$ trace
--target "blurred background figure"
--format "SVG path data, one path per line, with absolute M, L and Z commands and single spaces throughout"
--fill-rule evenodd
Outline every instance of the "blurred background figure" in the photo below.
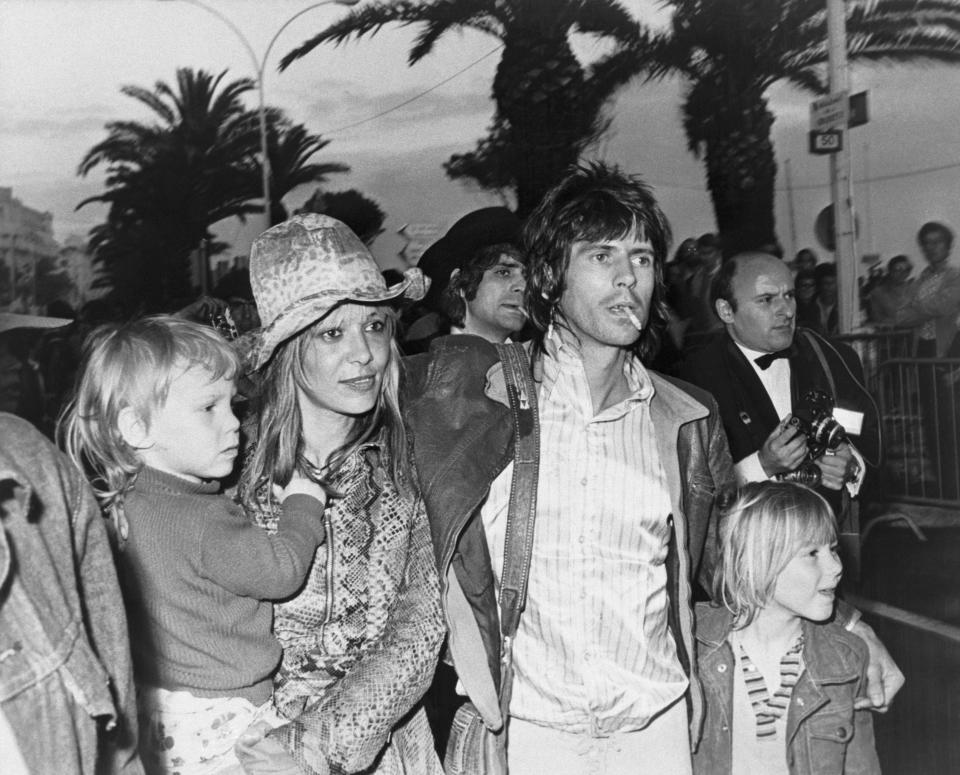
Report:
M 908 255 L 901 254 L 891 258 L 887 265 L 885 274 L 868 294 L 868 314 L 870 322 L 878 326 L 893 327 L 896 323 L 896 315 L 898 308 L 905 305 L 911 295 L 913 281 L 911 277 L 912 265 Z
M 229 308 L 232 319 L 240 336 L 259 327 L 260 322 L 252 292 L 249 270 L 245 268 L 232 270 L 222 277 L 213 289 L 213 296 L 226 302 Z
M 927 222 L 918 231 L 918 240 L 927 264 L 911 287 L 906 303 L 897 309 L 895 320 L 897 326 L 908 326 L 914 329 L 916 357 L 922 359 L 960 357 L 960 339 L 957 335 L 957 319 L 960 312 L 960 270 L 948 263 L 955 234 L 947 225 L 937 222 Z M 960 399 L 950 369 L 928 362 L 920 366 L 918 377 L 918 391 L 928 451 L 937 461 L 941 497 L 952 500 L 960 496 L 960 442 L 957 431 L 960 426 Z
M 709 339 L 710 335 L 722 330 L 722 324 L 715 311 L 711 296 L 712 283 L 720 268 L 722 261 L 721 241 L 717 234 L 707 233 L 696 239 L 698 264 L 696 269 L 687 281 L 688 294 L 685 311 L 689 319 L 684 336 L 684 349 L 689 350 L 702 344 Z
M 804 248 L 797 253 L 792 263 L 792 268 L 795 273 L 807 270 L 812 272 L 818 264 L 818 258 L 816 254 L 812 249 Z
M 819 333 L 823 333 L 821 326 L 819 308 L 816 301 L 817 293 L 817 279 L 815 273 L 812 269 L 802 269 L 796 275 L 794 281 L 796 305 L 796 319 L 797 325 L 815 330 Z
M 44 332 L 65 327 L 73 322 L 68 318 L 58 318 L 11 313 L 0 313 L 0 410 L 24 418 L 51 438 L 56 409 L 48 400 L 40 359 L 40 350 Z
M 837 298 L 838 298 L 836 265 L 832 263 L 821 263 L 816 266 L 814 270 L 817 291 L 815 300 L 819 314 L 820 331 L 829 337 L 836 336 L 839 332 Z
M 912 291 L 905 304 L 898 308 L 896 319 L 897 325 L 914 327 L 916 343 L 915 353 L 918 358 L 945 357 L 955 340 L 957 332 L 956 320 L 960 307 L 960 271 L 949 263 L 954 236 L 950 228 L 940 222 L 928 222 L 923 225 L 918 234 L 918 240 L 927 264 L 912 287 Z

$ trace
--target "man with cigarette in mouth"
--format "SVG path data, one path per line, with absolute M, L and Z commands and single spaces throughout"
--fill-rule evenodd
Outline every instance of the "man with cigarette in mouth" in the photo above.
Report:
M 670 238 L 669 225 L 648 187 L 638 179 L 598 163 L 577 168 L 544 198 L 525 226 L 523 244 L 527 260 L 525 307 L 535 332 L 527 349 L 532 367 L 540 435 L 534 535 L 526 603 L 511 650 L 515 674 L 507 719 L 502 717 L 497 697 L 503 655 L 497 598 L 504 562 L 506 521 L 513 473 L 514 430 L 497 349 L 477 337 L 453 336 L 433 341 L 430 354 L 409 358 L 404 403 L 422 493 L 428 508 L 442 581 L 450 651 L 459 682 L 490 730 L 503 730 L 509 718 L 508 761 L 511 773 L 635 773 L 638 768 L 667 775 L 690 773 L 690 730 L 698 728 L 701 704 L 692 639 L 691 580 L 713 567 L 715 494 L 734 481 L 733 467 L 713 399 L 704 391 L 647 370 L 642 361 L 654 352 L 665 325 L 663 266 Z

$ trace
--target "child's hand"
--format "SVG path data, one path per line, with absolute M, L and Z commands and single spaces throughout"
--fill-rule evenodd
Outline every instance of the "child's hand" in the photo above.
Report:
M 323 506 L 326 506 L 327 497 L 325 491 L 315 482 L 305 477 L 294 476 L 285 488 L 282 489 L 280 498 L 281 502 L 291 495 L 298 494 L 302 494 L 310 496 L 320 501 Z

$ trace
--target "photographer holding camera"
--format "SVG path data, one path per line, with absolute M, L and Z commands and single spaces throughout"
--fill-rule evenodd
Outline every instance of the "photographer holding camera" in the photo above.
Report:
M 827 499 L 837 515 L 848 563 L 855 563 L 858 531 L 856 510 L 850 500 L 858 495 L 866 473 L 865 461 L 875 465 L 879 458 L 879 417 L 873 400 L 862 384 L 862 367 L 851 347 L 832 343 L 810 330 L 797 327 L 793 277 L 787 264 L 765 253 L 743 253 L 726 262 L 715 279 L 712 296 L 725 332 L 686 357 L 680 376 L 710 391 L 716 397 L 740 482 L 788 477 L 815 486 Z

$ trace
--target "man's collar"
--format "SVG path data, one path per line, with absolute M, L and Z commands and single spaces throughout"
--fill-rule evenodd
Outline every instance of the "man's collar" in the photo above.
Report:
M 731 341 L 740 351 L 749 362 L 753 363 L 757 357 L 760 357 L 768 353 L 764 351 L 755 350 L 739 343 L 731 336 Z
M 571 336 L 564 337 L 557 326 L 551 323 L 544 337 L 545 368 L 542 389 L 544 396 L 548 395 L 557 381 L 564 367 L 584 369 L 580 349 Z M 649 375 L 638 357 L 632 352 L 624 350 L 623 372 L 631 393 L 629 400 L 648 400 L 654 395 L 654 387 Z
M 767 352 L 754 350 L 738 343 L 731 336 L 731 340 L 734 344 L 741 352 L 750 364 L 755 366 L 762 370 L 767 370 L 772 363 L 779 359 L 788 359 L 797 353 L 795 341 L 791 342 L 790 346 L 779 351 Z

